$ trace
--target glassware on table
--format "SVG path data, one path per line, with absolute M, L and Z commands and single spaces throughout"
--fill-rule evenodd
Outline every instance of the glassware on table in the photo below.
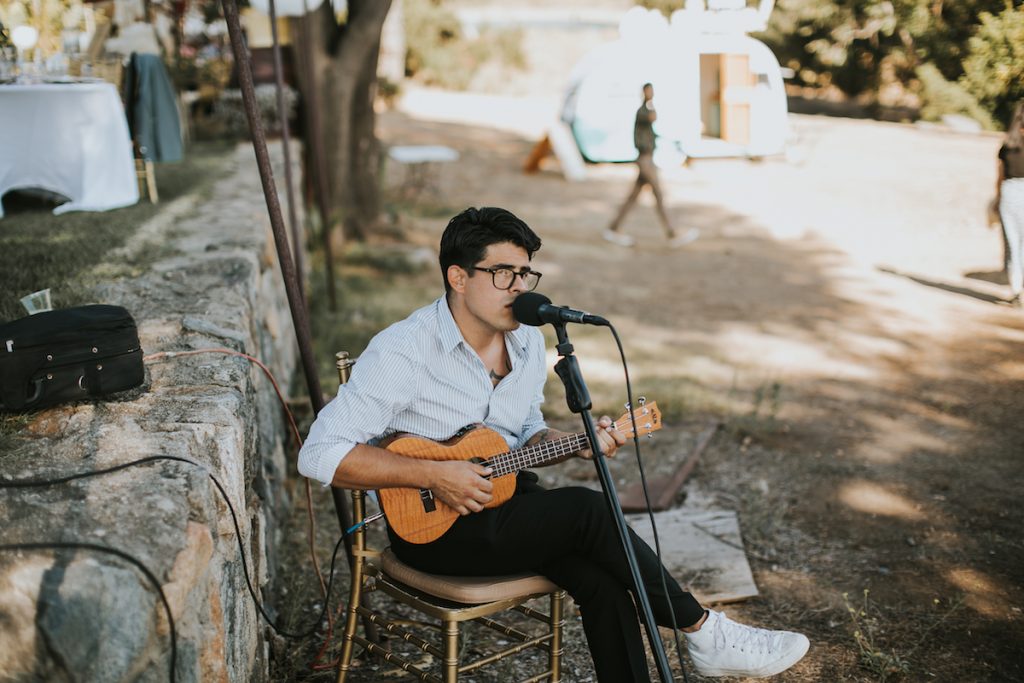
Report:
M 25 25 L 20 25 L 11 30 L 11 40 L 17 50 L 17 56 L 19 76 L 19 81 L 26 80 L 30 80 L 25 55 L 26 52 L 36 46 L 38 39 L 38 30 L 31 26 Z
M 32 293 L 25 296 L 20 299 L 21 303 L 30 315 L 38 313 L 52 310 L 52 303 L 50 289 L 46 288 Z
M 68 68 L 69 64 L 67 55 L 61 52 L 53 54 L 45 60 L 45 72 L 48 77 L 62 79 L 68 75 Z

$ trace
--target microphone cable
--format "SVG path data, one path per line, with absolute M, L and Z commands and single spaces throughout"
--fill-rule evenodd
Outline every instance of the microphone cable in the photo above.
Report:
M 305 639 L 315 634 L 328 611 L 337 555 L 345 538 L 358 528 L 358 524 L 344 531 L 333 550 L 324 603 L 316 620 L 309 628 L 299 632 L 291 632 L 279 627 L 266 611 L 255 591 L 250 574 L 236 512 L 221 482 L 203 464 L 177 456 L 150 456 L 94 471 L 77 473 L 56 478 L 40 480 L 30 480 L 0 481 L 0 489 L 17 489 L 49 487 L 87 478 L 111 474 L 128 468 L 159 461 L 171 461 L 185 463 L 203 470 L 211 479 L 228 507 L 235 531 L 240 557 L 248 591 L 260 615 L 277 634 L 290 639 Z M 41 550 L 53 548 L 84 549 L 116 555 L 135 565 L 156 587 L 168 617 L 171 642 L 171 680 L 175 681 L 175 664 L 177 648 L 177 636 L 169 604 L 157 578 L 141 561 L 125 551 L 96 544 L 60 541 L 62 542 L 1 544 L 0 551 Z
M 638 432 L 634 410 L 634 401 L 628 367 L 622 343 L 616 328 L 609 322 L 607 326 L 612 334 L 618 349 L 622 363 L 625 377 L 629 413 L 633 430 L 633 444 L 640 477 L 643 494 L 655 542 L 655 550 L 659 563 L 663 567 L 660 541 L 650 501 L 645 471 L 641 457 Z M 665 577 L 666 572 L 660 571 L 660 577 L 661 583 L 666 599 L 678 659 L 684 683 L 689 683 L 685 668 L 678 626 L 676 622 L 674 610 Z
M 289 427 L 298 448 L 302 449 L 303 441 L 294 416 L 280 388 L 279 384 L 268 367 L 258 359 L 250 355 L 224 347 L 181 351 L 171 351 L 155 352 L 144 357 L 145 361 L 154 362 L 178 357 L 209 353 L 218 353 L 237 356 L 246 359 L 260 368 L 271 383 L 288 421 Z M 326 603 L 328 590 L 322 574 L 316 552 L 316 524 L 310 479 L 303 477 L 303 483 L 307 514 L 307 538 L 308 550 L 313 570 L 317 578 L 321 595 Z M 340 604 L 338 615 L 327 612 L 327 628 L 322 645 L 310 665 L 313 670 L 331 667 L 319 663 L 326 651 L 333 637 L 335 617 L 340 616 Z M 342 537 L 342 541 L 364 525 L 383 515 L 368 518 L 344 531 Z
M 97 471 L 81 473 L 46 480 L 0 481 L 0 489 L 39 487 L 61 484 L 77 479 L 108 474 L 130 467 L 160 460 L 169 460 L 187 463 L 202 469 L 210 476 L 229 509 L 235 530 L 248 590 L 261 616 L 276 633 L 289 639 L 303 639 L 314 635 L 326 615 L 328 626 L 323 644 L 311 663 L 314 671 L 325 667 L 318 664 L 330 642 L 334 626 L 334 618 L 328 610 L 330 592 L 337 555 L 342 543 L 353 533 L 382 515 L 376 515 L 366 518 L 343 531 L 332 552 L 330 579 L 325 583 L 315 551 L 316 524 L 313 509 L 311 486 L 308 478 L 303 478 L 308 520 L 308 547 L 314 572 L 317 578 L 324 605 L 316 622 L 309 628 L 299 633 L 291 633 L 278 627 L 264 609 L 257 596 L 250 578 L 237 517 L 231 502 L 219 480 L 202 464 L 188 459 L 174 456 L 151 456 Z M 167 601 L 154 574 L 139 560 L 124 551 L 96 544 L 68 542 L 0 544 L 0 551 L 25 551 L 68 548 L 87 549 L 119 556 L 137 566 L 157 588 L 167 611 L 170 628 L 172 654 L 171 667 L 171 678 L 173 682 L 176 653 L 176 632 Z M 297 444 L 301 449 L 302 439 L 297 424 L 277 381 L 268 367 L 256 357 L 228 348 L 209 348 L 180 351 L 161 351 L 144 356 L 143 361 L 153 362 L 185 356 L 207 353 L 217 353 L 241 357 L 258 366 L 270 381 L 286 416 L 290 430 Z
M 167 598 L 157 577 L 139 560 L 125 551 L 110 547 L 97 544 L 78 542 L 36 542 L 26 543 L 0 544 L 0 551 L 18 552 L 27 551 L 73 549 L 78 550 L 89 550 L 114 555 L 136 566 L 155 588 L 163 605 L 168 622 L 171 648 L 171 654 L 169 664 L 169 680 L 173 683 L 176 679 L 177 635 L 173 615 Z
M 181 357 L 207 353 L 217 353 L 241 357 L 258 366 L 270 382 L 275 392 L 288 421 L 289 427 L 298 448 L 302 447 L 303 441 L 293 414 L 289 407 L 277 381 L 268 367 L 256 357 L 229 348 L 210 348 L 181 351 L 167 351 L 157 352 L 144 356 L 143 361 L 154 362 Z M 326 587 L 315 551 L 316 521 L 313 512 L 312 493 L 309 478 L 304 478 L 304 492 L 307 504 L 308 531 L 307 535 L 309 552 L 313 569 L 319 583 L 321 596 L 326 598 Z

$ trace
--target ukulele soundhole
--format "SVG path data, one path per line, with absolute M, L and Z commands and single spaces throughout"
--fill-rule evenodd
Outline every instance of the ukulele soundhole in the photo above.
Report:
M 421 489 L 419 492 L 420 498 L 424 508 L 424 511 L 428 513 L 436 510 L 436 502 L 433 494 L 431 490 Z

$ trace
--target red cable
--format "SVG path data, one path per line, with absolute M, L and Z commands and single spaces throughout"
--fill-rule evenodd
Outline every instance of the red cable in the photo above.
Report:
M 219 353 L 238 356 L 246 359 L 260 367 L 271 383 L 286 415 L 290 427 L 297 444 L 301 448 L 303 442 L 297 424 L 277 381 L 268 367 L 258 359 L 247 354 L 226 348 L 213 348 L 184 351 L 171 351 L 157 352 L 143 357 L 143 361 L 154 362 L 175 357 L 208 353 Z M 304 485 L 307 508 L 309 549 L 314 570 L 319 582 L 322 599 L 328 600 L 326 584 L 322 575 L 315 552 L 316 525 L 313 510 L 312 494 L 309 479 L 304 477 Z M 328 610 L 327 615 L 328 623 L 323 643 L 320 649 L 310 665 L 313 670 L 332 668 L 338 664 L 317 664 L 324 654 L 333 636 L 334 616 Z M 341 604 L 337 610 L 340 614 Z

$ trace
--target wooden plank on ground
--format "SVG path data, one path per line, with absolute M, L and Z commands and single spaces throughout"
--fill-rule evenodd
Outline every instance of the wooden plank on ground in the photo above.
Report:
M 647 482 L 652 512 L 666 510 L 673 506 L 688 477 L 693 470 L 702 454 L 721 425 L 719 421 L 711 421 L 698 437 L 694 447 L 689 455 L 669 479 L 652 479 Z M 647 503 L 641 482 L 637 482 L 625 488 L 619 495 L 620 505 L 625 513 L 647 511 Z
M 759 595 L 744 549 L 736 513 L 728 510 L 705 510 L 675 509 L 654 514 L 661 546 L 662 560 L 673 576 L 693 593 L 702 604 L 709 604 L 735 602 Z M 646 514 L 626 515 L 630 526 L 654 548 L 654 541 L 649 518 Z

